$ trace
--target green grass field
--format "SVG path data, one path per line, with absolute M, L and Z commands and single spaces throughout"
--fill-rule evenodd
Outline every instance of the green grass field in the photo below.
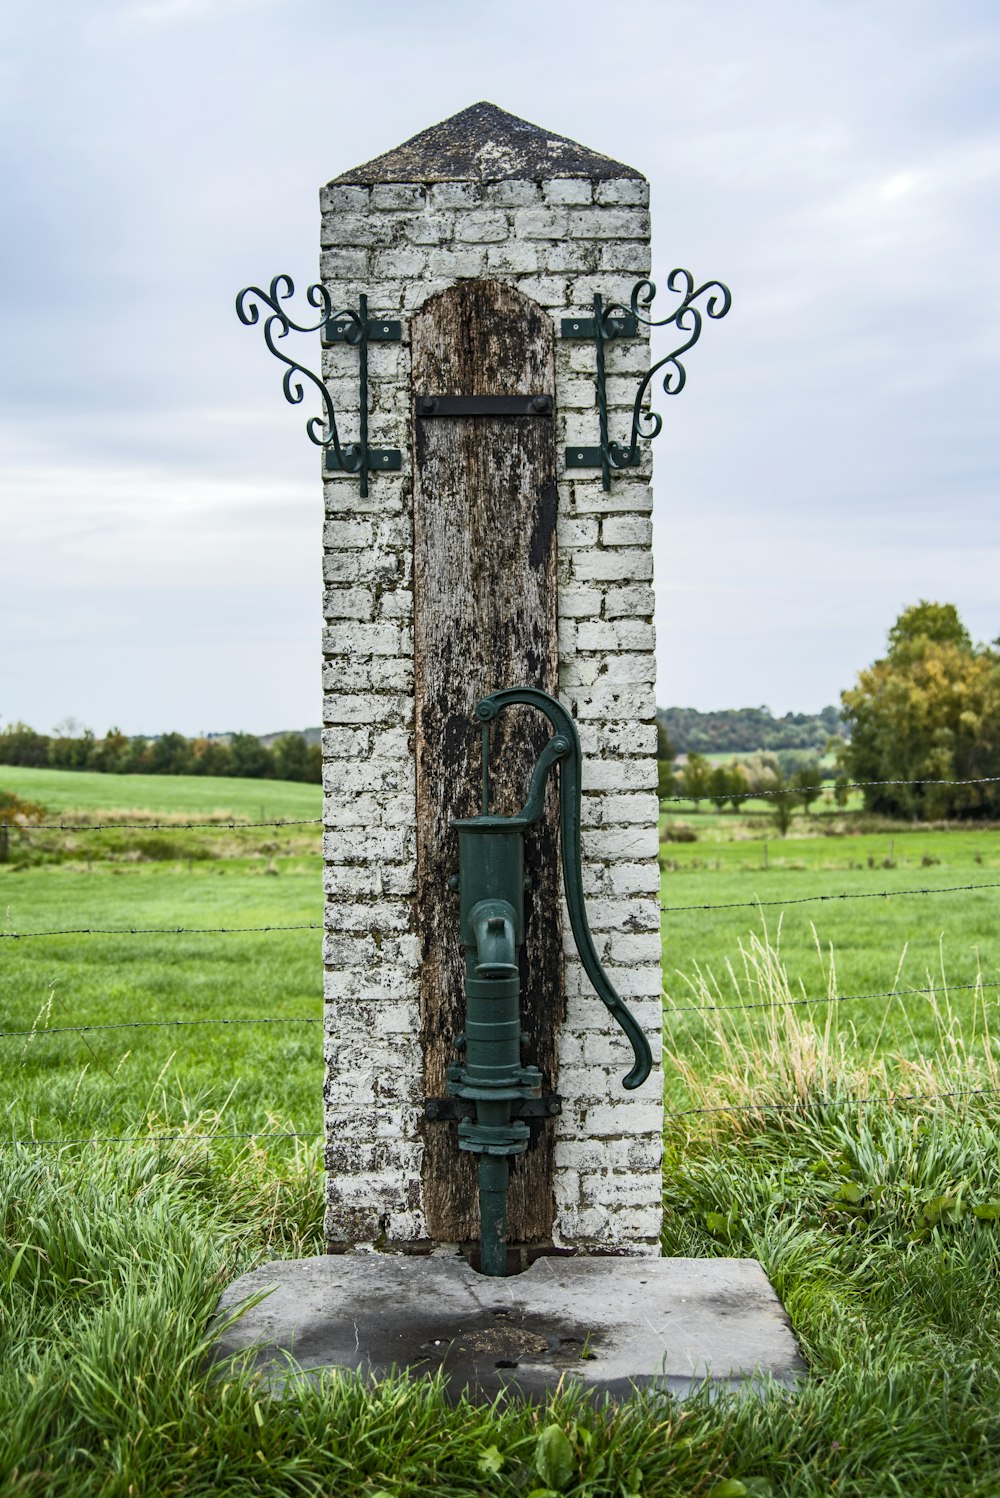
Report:
M 243 820 L 264 820 L 270 818 L 320 817 L 323 793 L 319 786 L 280 781 L 264 781 L 224 777 L 148 775 L 110 775 L 93 772 L 38 769 L 4 765 L 0 767 L 0 787 L 45 806 L 57 817 L 69 808 L 89 813 L 103 808 L 120 815 L 132 808 L 147 816 L 153 812 L 179 817 L 183 814 L 231 816 Z
M 26 936 L 0 940 L 0 1038 L 5 1048 L 4 1126 L 9 1140 L 130 1136 L 129 1144 L 4 1147 L 0 1187 L 0 1491 L 14 1495 L 304 1494 L 340 1498 L 555 1498 L 819 1498 L 822 1494 L 996 1498 L 1000 1490 L 1000 1304 L 1000 1073 L 992 1038 L 1000 976 L 999 891 L 790 904 L 807 896 L 1000 882 L 997 830 L 888 827 L 851 810 L 798 819 L 784 840 L 761 809 L 719 814 L 679 808 L 663 820 L 695 829 L 697 842 L 662 842 L 662 903 L 700 908 L 664 912 L 666 1131 L 664 1252 L 758 1256 L 782 1297 L 811 1364 L 803 1391 L 589 1409 L 569 1393 L 538 1409 L 449 1408 L 437 1387 L 393 1382 L 373 1391 L 339 1376 L 275 1402 L 239 1367 L 219 1380 L 202 1367 L 209 1316 L 224 1283 L 267 1258 L 322 1253 L 322 1152 L 319 1140 L 232 1138 L 233 1134 L 321 1129 L 322 1024 L 176 1024 L 176 1020 L 321 1019 L 321 932 L 26 937 L 61 927 L 231 927 L 322 921 L 318 827 L 229 830 L 222 822 L 319 816 L 317 786 L 0 770 L 0 785 L 47 806 L 51 819 L 199 821 L 199 830 L 15 834 L 0 874 L 0 929 Z M 785 1006 L 789 1000 L 934 985 L 934 995 Z M 877 1101 L 907 1093 L 948 1093 L 936 1103 Z M 62 1030 L 137 1021 L 142 1028 Z

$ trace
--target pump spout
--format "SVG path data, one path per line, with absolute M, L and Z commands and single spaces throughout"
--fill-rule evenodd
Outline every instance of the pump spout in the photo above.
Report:
M 512 906 L 503 899 L 480 900 L 469 913 L 468 922 L 476 947 L 475 976 L 480 979 L 506 979 L 518 976 L 516 933 L 516 914 Z

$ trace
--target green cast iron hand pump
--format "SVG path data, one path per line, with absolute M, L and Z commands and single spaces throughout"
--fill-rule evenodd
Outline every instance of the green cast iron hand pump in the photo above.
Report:
M 466 955 L 467 1026 L 459 1042 L 466 1059 L 448 1067 L 447 1092 L 474 1106 L 475 1116 L 460 1119 L 458 1148 L 478 1155 L 483 1271 L 490 1276 L 506 1274 L 506 1206 L 510 1157 L 525 1152 L 530 1134 L 523 1115 L 541 1112 L 541 1072 L 520 1062 L 519 951 L 524 939 L 524 837 L 542 817 L 547 776 L 555 763 L 560 765 L 560 817 L 565 895 L 573 935 L 583 966 L 597 993 L 632 1043 L 634 1064 L 622 1082 L 630 1090 L 643 1084 L 651 1070 L 651 1054 L 647 1039 L 610 982 L 594 946 L 584 903 L 581 856 L 581 750 L 575 723 L 559 701 L 537 689 L 523 688 L 497 691 L 478 702 L 475 715 L 483 725 L 483 814 L 452 822 L 459 835 L 460 938 Z M 554 730 L 536 762 L 524 808 L 513 818 L 492 814 L 489 809 L 489 724 L 505 707 L 515 704 L 533 706 L 546 715 Z

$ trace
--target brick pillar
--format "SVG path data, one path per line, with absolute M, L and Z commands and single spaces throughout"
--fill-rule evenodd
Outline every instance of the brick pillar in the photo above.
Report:
M 623 302 L 650 267 L 648 184 L 636 171 L 485 105 L 477 105 L 322 189 L 322 277 L 337 309 L 367 294 L 371 313 L 402 318 L 403 342 L 370 347 L 370 442 L 403 450 L 402 473 L 372 476 L 369 498 L 359 499 L 357 480 L 339 475 L 325 479 L 324 695 L 327 1236 L 330 1247 L 403 1247 L 427 1242 L 422 1202 L 422 1067 L 419 1046 L 419 941 L 413 925 L 416 869 L 413 734 L 412 498 L 413 391 L 410 382 L 409 318 L 429 297 L 462 279 L 487 277 L 512 284 L 554 318 L 592 315 L 593 295 Z M 662 1133 L 661 996 L 650 467 L 615 474 L 611 493 L 603 492 L 599 470 L 563 470 L 563 447 L 598 443 L 593 344 L 557 340 L 555 400 L 559 454 L 559 569 L 560 695 L 577 720 L 584 753 L 584 879 L 595 942 L 613 982 L 649 1036 L 657 1064 L 647 1084 L 630 1094 L 620 1087 L 632 1050 L 590 987 L 567 932 L 567 1017 L 560 1036 L 558 1089 L 565 1100 L 556 1141 L 556 1244 L 643 1254 L 659 1253 Z M 637 378 L 649 367 L 648 342 L 612 342 L 606 351 L 611 435 L 626 437 Z M 357 431 L 356 352 L 339 344 L 324 352 L 325 370 L 346 439 Z

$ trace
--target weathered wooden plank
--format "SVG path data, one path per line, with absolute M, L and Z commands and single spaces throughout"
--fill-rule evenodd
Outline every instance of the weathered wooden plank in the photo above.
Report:
M 449 821 L 480 811 L 479 733 L 472 716 L 477 699 L 497 688 L 530 685 L 554 693 L 557 687 L 556 551 L 556 450 L 552 417 L 484 417 L 415 419 L 414 556 L 418 858 L 418 926 L 422 941 L 421 1022 L 427 1096 L 444 1095 L 445 1072 L 464 1018 L 463 960 L 458 927 L 458 900 L 446 884 L 457 868 L 457 840 Z M 413 389 L 442 395 L 551 393 L 555 390 L 553 325 L 544 311 L 508 285 L 467 280 L 431 299 L 412 320 Z M 526 862 L 534 885 L 526 898 L 526 943 L 522 958 L 522 1017 L 528 1040 L 522 1058 L 543 1070 L 545 1091 L 556 1089 L 555 1040 L 565 1005 L 562 971 L 559 862 L 554 792 L 551 786 L 546 817 L 530 837 Z M 475 1240 L 479 1231 L 474 1158 L 458 1151 L 455 1125 L 426 1124 L 424 1188 L 429 1235 L 438 1242 Z M 509 1204 L 510 1242 L 543 1242 L 550 1238 L 553 1218 L 552 1123 L 538 1121 L 529 1151 L 513 1163 Z M 493 810 L 510 815 L 523 804 L 532 765 L 548 733 L 540 714 L 521 708 L 507 710 L 492 730 Z

